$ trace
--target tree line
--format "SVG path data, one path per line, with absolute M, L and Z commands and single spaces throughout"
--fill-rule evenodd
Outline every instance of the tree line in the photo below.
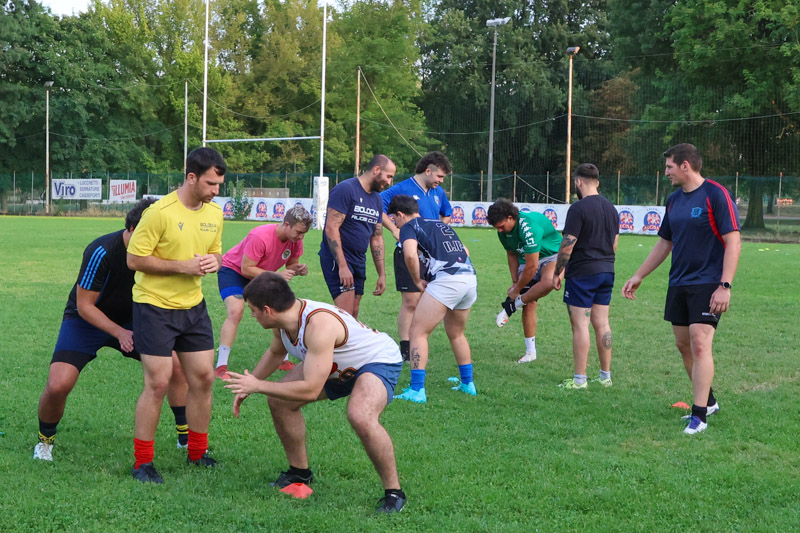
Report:
M 780 174 L 799 176 L 797 124 L 800 113 L 800 5 L 797 0 L 589 0 L 341 0 L 328 10 L 325 172 L 355 172 L 357 90 L 361 84 L 361 162 L 380 151 L 395 159 L 401 172 L 412 172 L 419 153 L 438 148 L 450 155 L 456 173 L 475 174 L 486 169 L 494 29 L 485 27 L 488 19 L 511 16 L 510 24 L 497 28 L 495 174 L 542 175 L 564 173 L 568 77 L 566 47 L 581 46 L 574 60 L 573 162 L 594 161 L 608 175 L 648 176 L 661 166 L 660 152 L 674 142 L 693 142 L 700 147 L 711 175 L 770 177 Z M 185 87 L 188 83 L 189 147 L 201 143 L 205 2 L 201 0 L 94 0 L 87 13 L 57 18 L 35 0 L 5 0 L 0 15 L 0 171 L 44 171 L 45 82 L 50 82 L 51 167 L 55 170 L 163 173 L 182 169 Z M 319 135 L 321 86 L 322 7 L 312 0 L 212 0 L 211 7 L 208 89 L 208 138 L 294 137 Z M 319 167 L 318 140 L 227 144 L 220 147 L 231 167 L 243 172 L 295 172 Z M 748 180 L 750 198 L 761 198 L 775 187 L 769 179 Z M 748 210 L 748 225 L 764 224 L 760 200 Z

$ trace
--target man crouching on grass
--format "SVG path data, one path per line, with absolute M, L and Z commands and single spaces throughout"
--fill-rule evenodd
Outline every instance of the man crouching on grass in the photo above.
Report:
M 379 421 L 380 414 L 391 400 L 402 368 L 402 360 L 398 346 L 388 335 L 369 328 L 338 308 L 321 302 L 297 299 L 282 275 L 264 271 L 245 287 L 243 296 L 255 318 L 263 328 L 273 330 L 273 341 L 251 373 L 246 370 L 243 375 L 230 371 L 225 387 L 236 394 L 233 405 L 234 415 L 238 417 L 242 402 L 253 392 L 267 395 L 273 422 L 288 459 L 290 469 L 281 473 L 273 485 L 283 488 L 296 483 L 308 484 L 314 480 L 307 458 L 304 418 L 300 409 L 309 403 L 327 398 L 333 400 L 350 395 L 347 410 L 348 420 L 358 435 L 384 486 L 385 495 L 379 502 L 378 512 L 388 513 L 399 512 L 407 500 L 400 486 L 391 438 Z M 263 381 L 281 365 L 287 352 L 301 360 L 280 382 Z

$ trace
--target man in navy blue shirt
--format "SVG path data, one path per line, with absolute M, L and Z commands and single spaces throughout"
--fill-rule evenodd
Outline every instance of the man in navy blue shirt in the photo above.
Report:
M 143 212 L 155 200 L 141 200 L 126 214 L 125 229 L 96 238 L 85 250 L 77 280 L 68 297 L 58 337 L 50 365 L 48 379 L 39 401 L 38 411 L 39 425 L 39 440 L 34 449 L 33 459 L 52 461 L 52 453 L 57 427 L 64 414 L 67 397 L 76 384 L 82 369 L 97 356 L 97 351 L 104 347 L 114 348 L 126 357 L 141 360 L 135 347 L 132 329 L 132 289 L 134 282 L 134 272 L 128 268 L 126 249 L 132 233 L 139 222 Z M 186 397 L 188 386 L 177 356 L 173 352 L 173 371 L 169 385 L 168 398 L 175 417 L 178 434 L 178 447 L 185 448 L 188 438 L 188 429 L 185 412 Z
M 402 304 L 398 316 L 398 329 L 401 350 L 404 360 L 409 359 L 409 330 L 412 318 L 421 294 L 411 278 L 405 263 L 400 242 L 400 230 L 386 213 L 392 199 L 399 194 L 410 196 L 418 203 L 420 216 L 424 219 L 441 221 L 449 225 L 453 210 L 441 185 L 446 175 L 452 171 L 450 161 L 442 152 L 434 151 L 423 156 L 416 165 L 414 176 L 398 183 L 381 193 L 384 213 L 382 219 L 384 226 L 391 231 L 398 244 L 394 252 L 394 268 L 397 291 L 401 292 Z
M 395 217 L 395 224 L 399 227 L 404 259 L 413 282 L 422 294 L 410 325 L 410 341 L 411 385 L 396 398 L 417 403 L 426 403 L 425 380 L 428 357 L 428 338 L 437 325 L 443 321 L 460 373 L 460 383 L 453 389 L 473 396 L 477 394 L 474 382 L 470 347 L 464 332 L 470 310 L 477 298 L 477 281 L 474 268 L 463 244 L 450 226 L 438 220 L 426 220 L 420 217 L 419 206 L 413 197 L 405 195 L 396 195 L 389 204 L 388 213 Z M 423 265 L 424 274 L 419 265 Z
M 707 415 L 715 413 L 720 409 L 711 389 L 714 373 L 712 346 L 715 331 L 721 314 L 729 309 L 732 283 L 738 264 L 741 248 L 737 207 L 729 192 L 721 184 L 701 177 L 702 159 L 696 147 L 690 144 L 678 144 L 665 152 L 666 164 L 665 175 L 669 176 L 674 187 L 681 187 L 667 199 L 665 216 L 659 232 L 659 239 L 645 261 L 623 287 L 623 296 L 635 300 L 635 292 L 644 278 L 654 270 L 672 253 L 672 259 L 664 319 L 672 323 L 677 346 L 682 355 L 685 368 L 692 382 L 693 404 L 684 433 L 694 434 L 707 429 Z
M 385 290 L 384 246 L 381 216 L 383 210 L 380 191 L 391 184 L 396 169 L 395 165 L 387 156 L 378 154 L 371 159 L 362 175 L 345 180 L 332 189 L 328 200 L 324 233 L 319 254 L 323 275 L 336 306 L 357 317 L 366 277 L 366 249 L 370 246 L 378 277 L 374 295 L 381 295 Z

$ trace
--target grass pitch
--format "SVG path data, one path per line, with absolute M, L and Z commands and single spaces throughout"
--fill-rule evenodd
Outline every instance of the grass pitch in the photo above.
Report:
M 310 499 L 294 501 L 268 485 L 287 464 L 262 396 L 247 399 L 240 419 L 232 418 L 232 395 L 216 382 L 209 446 L 222 467 L 210 472 L 185 467 L 185 452 L 176 449 L 172 415 L 166 404 L 156 439 L 156 465 L 166 481 L 163 486 L 141 485 L 131 478 L 134 406 L 142 385 L 140 366 L 108 349 L 87 366 L 68 401 L 51 464 L 31 460 L 37 429 L 37 407 L 68 292 L 76 277 L 84 247 L 97 236 L 122 228 L 121 219 L 0 218 L 0 351 L 3 363 L 0 452 L 0 531 L 190 531 L 554 531 L 782 531 L 796 529 L 799 478 L 797 329 L 800 245 L 745 243 L 733 293 L 732 310 L 724 315 L 715 341 L 716 393 L 722 408 L 703 435 L 682 435 L 681 410 L 669 406 L 678 401 L 691 402 L 691 390 L 667 323 L 661 320 L 668 273 L 666 264 L 646 279 L 635 302 L 624 300 L 618 290 L 650 251 L 654 238 L 623 235 L 617 261 L 617 284 L 610 314 L 614 336 L 613 387 L 564 392 L 555 385 L 572 373 L 571 334 L 560 292 L 551 294 L 539 304 L 538 361 L 518 366 L 524 347 L 518 316 L 500 331 L 493 322 L 510 281 L 504 253 L 492 230 L 459 229 L 479 273 L 479 296 L 466 331 L 473 350 L 478 397 L 452 392 L 446 378 L 458 374 L 442 327 L 432 335 L 426 405 L 392 402 L 381 419 L 393 437 L 402 485 L 410 500 L 400 516 L 376 516 L 371 513 L 382 492 L 379 480 L 345 417 L 344 401 L 317 403 L 305 409 L 310 460 L 317 479 Z M 387 261 L 390 290 L 380 298 L 370 295 L 376 278 L 371 265 L 359 319 L 394 336 L 400 297 L 393 289 L 391 261 Z M 268 333 L 246 316 L 231 355 L 231 369 L 252 368 L 269 341 Z M 311 275 L 291 281 L 299 297 L 329 301 L 316 256 L 322 232 L 311 232 L 304 242 Z M 203 282 L 216 336 L 225 314 L 213 274 Z M 224 249 L 241 240 L 254 223 L 225 224 Z M 590 354 L 590 379 L 598 373 L 595 351 Z M 399 386 L 409 383 L 406 368 Z

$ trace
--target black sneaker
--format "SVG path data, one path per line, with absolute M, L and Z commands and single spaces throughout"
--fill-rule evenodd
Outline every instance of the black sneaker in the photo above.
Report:
M 290 473 L 289 471 L 285 471 L 280 474 L 278 478 L 273 482 L 269 484 L 280 488 L 284 488 L 292 484 L 297 483 L 310 484 L 313 480 L 313 473 L 309 473 L 308 477 L 304 477 L 294 473 Z
M 406 499 L 405 494 L 401 495 L 394 493 L 390 493 L 379 500 L 379 505 L 375 512 L 389 514 L 401 511 L 406 503 Z
M 152 462 L 141 464 L 139 467 L 132 470 L 132 476 L 136 479 L 143 483 L 153 483 L 160 484 L 164 483 L 163 479 L 156 470 Z
M 513 300 L 508 296 L 505 301 L 501 304 L 504 310 L 508 316 L 511 316 L 516 310 L 515 300 Z
M 205 452 L 199 459 L 192 461 L 187 455 L 187 464 L 208 467 L 214 467 L 217 465 L 217 461 L 212 458 Z

